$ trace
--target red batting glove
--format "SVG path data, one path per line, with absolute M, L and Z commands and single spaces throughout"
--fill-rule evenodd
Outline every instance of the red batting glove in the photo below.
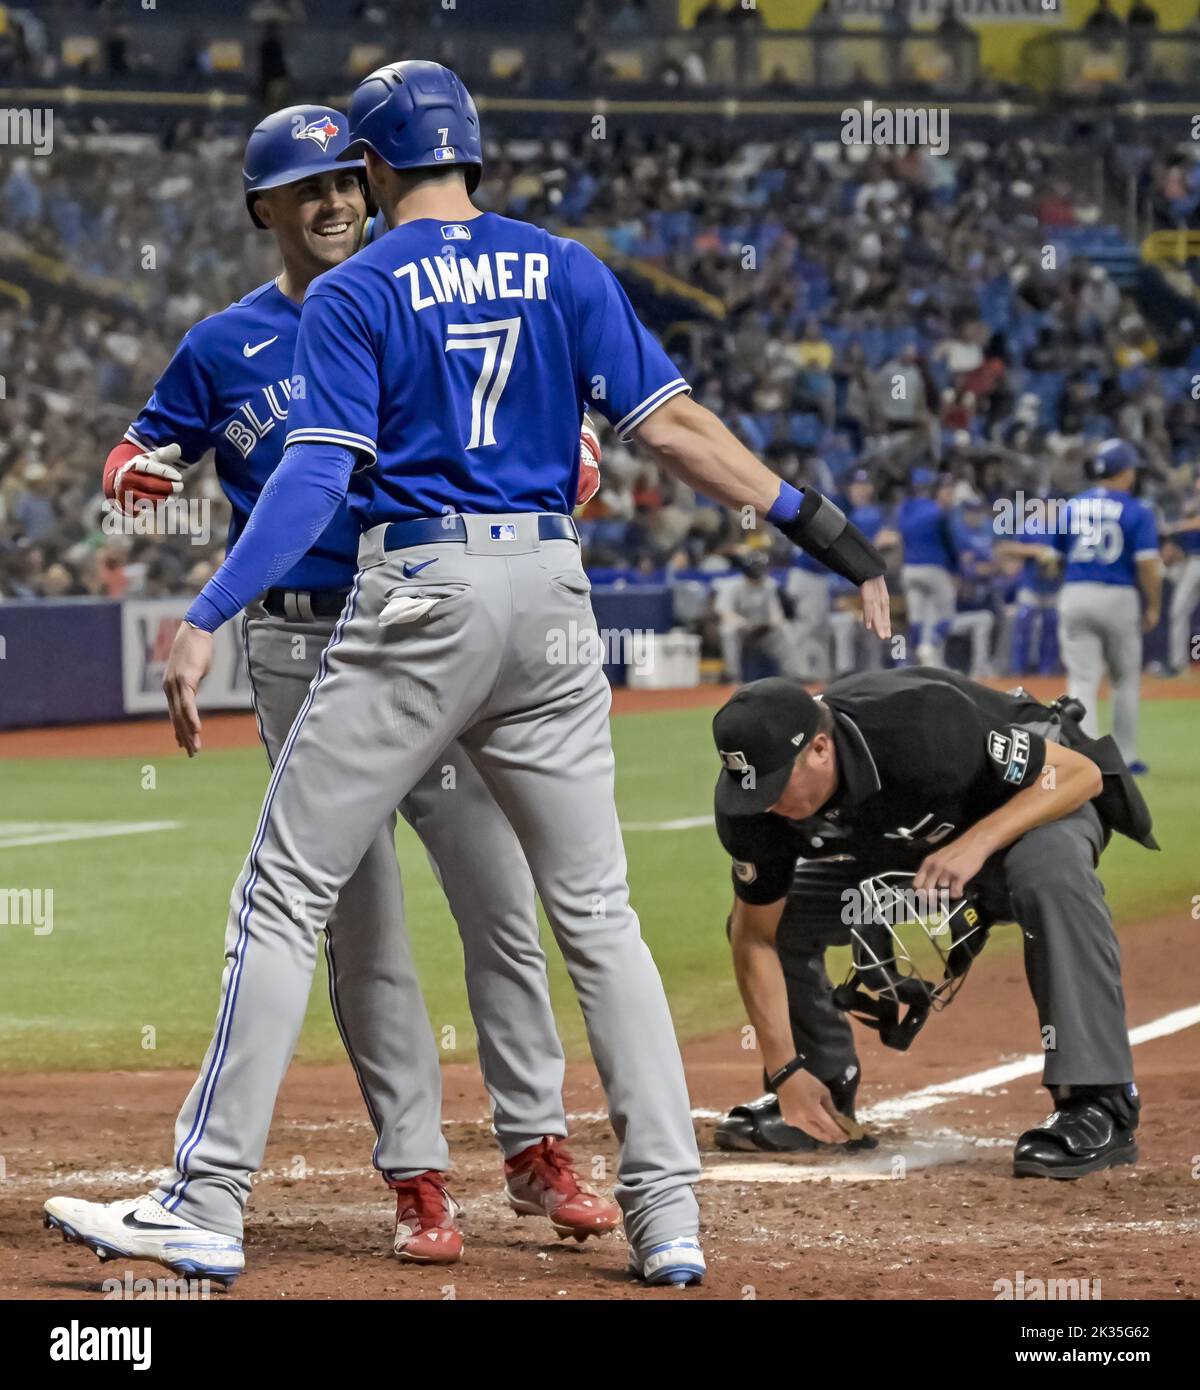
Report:
M 598 493 L 601 479 L 600 466 L 602 452 L 599 437 L 588 416 L 585 411 L 581 428 L 580 443 L 580 467 L 577 492 L 576 507 L 583 507 Z
M 154 504 L 183 491 L 182 472 L 172 465 L 181 457 L 180 446 L 171 443 L 149 451 L 128 441 L 123 441 L 109 455 L 104 465 L 103 488 L 105 497 L 116 502 L 120 510 L 132 515 L 137 503 L 147 502 Z

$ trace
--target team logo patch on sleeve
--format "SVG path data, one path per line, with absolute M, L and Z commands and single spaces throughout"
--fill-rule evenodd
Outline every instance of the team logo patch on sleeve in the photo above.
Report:
M 755 865 L 750 862 L 732 860 L 733 871 L 739 882 L 746 884 L 753 883 L 757 877 L 757 870 Z
M 1027 730 L 1014 728 L 1009 735 L 993 731 L 988 735 L 988 754 L 1003 770 L 1000 777 L 1006 782 L 1018 785 L 1022 783 L 1027 772 L 1031 750 L 1030 736 Z

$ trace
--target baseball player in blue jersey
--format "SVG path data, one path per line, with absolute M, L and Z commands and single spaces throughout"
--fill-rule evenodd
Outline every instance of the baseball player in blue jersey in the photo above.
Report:
M 353 590 L 276 764 L 250 853 L 231 899 L 229 936 L 255 945 L 287 930 L 298 899 L 314 937 L 374 834 L 451 741 L 459 740 L 516 831 L 576 989 L 621 1150 L 617 1185 L 634 1272 L 649 1282 L 694 1283 L 704 1275 L 694 1191 L 699 1165 L 683 1071 L 661 982 L 629 902 L 624 853 L 615 808 L 607 683 L 597 662 L 556 660 L 567 625 L 595 632 L 571 511 L 579 465 L 578 431 L 584 402 L 604 412 L 625 439 L 636 437 L 678 478 L 718 500 L 763 518 L 862 586 L 865 624 L 887 636 L 887 595 L 880 556 L 826 498 L 781 484 L 707 411 L 687 399 L 687 384 L 635 315 L 613 275 L 582 246 L 476 208 L 469 198 L 483 171 L 478 116 L 459 79 L 436 63 L 402 62 L 376 71 L 353 94 L 349 158 L 363 153 L 372 193 L 391 230 L 309 287 L 293 364 L 285 453 L 227 561 L 194 603 L 175 643 L 166 683 L 177 733 L 191 750 L 200 735 L 194 695 L 212 658 L 212 631 L 293 566 L 346 499 L 361 533 Z M 271 998 L 277 1041 L 241 1059 L 265 1103 L 247 1122 L 215 1084 L 208 1107 L 225 1134 L 242 1125 L 237 1171 L 258 1167 L 273 1099 L 300 1027 L 316 949 L 310 943 L 275 975 Z M 223 1164 L 200 1135 L 167 1205 L 186 1216 L 208 1205 L 197 1189 L 221 1187 Z M 240 1232 L 240 1192 L 229 1192 L 220 1224 Z
M 284 267 L 281 275 L 189 331 L 144 408 L 106 464 L 106 493 L 131 510 L 182 489 L 181 469 L 214 449 L 217 476 L 231 504 L 230 546 L 235 543 L 281 455 L 301 301 L 308 283 L 355 251 L 366 212 L 361 161 L 339 161 L 348 143 L 346 117 L 325 107 L 296 106 L 276 113 L 257 126 L 247 145 L 244 180 L 250 217 L 275 235 Z M 533 883 L 513 830 L 465 753 L 451 746 L 407 796 L 400 810 L 424 841 L 459 925 L 483 1071 L 505 1160 L 509 1201 L 520 1213 L 548 1215 L 561 1235 L 602 1234 L 619 1223 L 619 1208 L 582 1188 L 559 1139 L 567 1133 L 561 1093 L 563 1066 L 536 919 Z M 395 815 L 388 817 L 341 890 L 325 936 L 331 1004 L 378 1137 L 372 1160 L 397 1191 L 396 1254 L 413 1261 L 448 1263 L 462 1250 L 458 1232 L 411 1218 L 440 1194 L 423 1174 L 444 1165 L 439 1060 L 409 951 L 394 840 Z M 261 1099 L 241 1084 L 238 1056 L 267 1042 L 272 1023 L 249 999 L 268 996 L 280 956 L 311 935 L 301 916 L 282 935 L 247 952 L 245 938 L 231 939 L 218 1028 L 201 1076 L 176 1123 L 176 1178 L 154 1198 L 105 1205 L 54 1197 L 46 1204 L 51 1223 L 112 1253 L 178 1256 L 181 1219 L 166 1210 L 201 1133 L 211 1153 L 221 1154 L 222 1134 L 205 1122 L 210 1090 L 217 1082 L 249 1110 Z M 359 531 L 343 505 L 316 541 L 274 585 L 246 606 L 242 625 L 258 727 L 270 762 L 276 763 L 353 581 Z M 240 1250 L 201 1248 L 184 1232 L 184 1265 L 214 1274 L 238 1272 Z M 219 1231 L 229 1196 L 199 1185 L 188 1214 Z M 220 1159 L 223 1189 L 249 1183 L 251 1175 Z
M 1149 507 L 1131 495 L 1140 461 L 1135 449 L 1120 438 L 1102 442 L 1088 462 L 1088 473 L 1098 484 L 1069 501 L 1053 537 L 1053 546 L 1065 561 L 1059 608 L 1060 645 L 1071 695 L 1082 701 L 1087 711 L 1082 727 L 1089 736 L 1097 736 L 1096 708 L 1102 677 L 1107 670 L 1112 686 L 1114 740 L 1131 771 L 1142 774 L 1148 769 L 1136 756 L 1142 658 L 1142 633 L 1154 630 L 1160 618 L 1162 581 L 1156 521 Z
M 902 584 L 905 597 L 910 639 L 917 665 L 944 666 L 945 643 L 955 614 L 957 594 L 958 548 L 948 507 L 930 493 L 937 481 L 931 470 L 919 468 L 910 477 L 915 493 L 899 504 L 893 525 L 903 544 Z
M 997 559 L 1011 558 L 1020 560 L 1021 566 L 1015 589 L 1016 607 L 1013 623 L 1010 669 L 1015 673 L 1055 674 L 1059 668 L 1057 605 L 1060 581 L 1056 554 L 1048 547 L 1046 522 L 1035 514 L 1023 523 L 1024 540 L 1016 541 L 1005 539 L 996 543 Z

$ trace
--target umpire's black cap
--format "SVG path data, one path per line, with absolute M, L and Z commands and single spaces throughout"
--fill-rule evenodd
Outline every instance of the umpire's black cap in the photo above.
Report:
M 787 785 L 796 757 L 805 750 L 820 724 L 820 706 L 797 679 L 774 677 L 752 682 L 740 689 L 717 713 L 713 721 L 714 740 L 724 769 L 719 779 L 715 798 L 718 812 L 728 815 L 746 815 L 764 813 L 778 800 Z

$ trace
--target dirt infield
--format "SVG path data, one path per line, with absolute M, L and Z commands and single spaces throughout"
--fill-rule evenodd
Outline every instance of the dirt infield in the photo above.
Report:
M 780 1298 L 811 1297 L 994 1298 L 999 1279 L 1100 1280 L 1102 1298 L 1198 1297 L 1200 1082 L 1196 1025 L 1146 1043 L 1134 1050 L 1145 1104 L 1139 1165 L 1067 1184 L 1012 1179 L 1010 1142 L 1049 1109 L 1036 1075 L 949 1097 L 926 1107 L 911 1094 L 1011 1061 L 1036 1044 L 1037 1032 L 1017 952 L 983 958 L 954 1008 L 932 1021 L 910 1054 L 887 1053 L 865 1036 L 863 1105 L 902 1101 L 875 1126 L 882 1144 L 871 1160 L 821 1155 L 782 1161 L 714 1153 L 711 1114 L 755 1093 L 755 1067 L 734 1032 L 686 1048 L 689 1079 L 706 1166 L 701 1191 L 711 1276 L 702 1289 L 641 1291 L 624 1275 L 625 1249 L 617 1237 L 579 1247 L 558 1242 L 539 1222 L 519 1222 L 501 1202 L 497 1152 L 489 1133 L 484 1093 L 472 1065 L 446 1068 L 446 1111 L 469 1244 L 464 1262 L 443 1272 L 402 1267 L 389 1256 L 389 1199 L 368 1167 L 371 1134 L 348 1066 L 294 1067 L 283 1089 L 264 1172 L 257 1180 L 247 1233 L 248 1271 L 229 1298 Z M 39 1224 L 40 1201 L 54 1191 L 105 1199 L 146 1190 L 149 1169 L 166 1158 L 173 1115 L 193 1076 L 179 1072 L 0 1076 L 1 1149 L 7 1174 L 0 1191 L 0 1299 L 101 1297 L 103 1278 L 123 1276 L 122 1263 L 101 1266 L 89 1252 L 62 1244 Z M 1148 924 L 1123 934 L 1131 1025 L 1142 1025 L 1198 1003 L 1195 981 L 1165 964 L 1190 958 L 1195 925 L 1185 918 Z M 610 1176 L 615 1150 L 592 1067 L 571 1067 L 567 1091 L 575 1152 L 586 1174 L 599 1162 Z M 154 1266 L 131 1265 L 134 1277 L 154 1275 Z
M 166 716 L 115 722 L 0 731 L 0 758 L 66 758 L 164 756 L 178 751 Z M 705 684 L 690 689 L 656 690 L 613 689 L 613 714 L 646 713 L 695 708 L 716 708 L 732 694 L 735 686 Z M 254 717 L 248 713 L 204 714 L 202 727 L 205 749 L 243 748 L 257 745 L 258 737 Z M 1147 700 L 1200 698 L 1200 682 L 1190 676 L 1174 680 L 1143 678 L 1142 698 Z M 1046 700 L 1055 698 L 1065 690 L 1064 677 L 1028 677 L 1022 682 L 1035 697 Z M 987 683 L 998 689 L 1011 688 L 1016 677 L 991 680 Z

